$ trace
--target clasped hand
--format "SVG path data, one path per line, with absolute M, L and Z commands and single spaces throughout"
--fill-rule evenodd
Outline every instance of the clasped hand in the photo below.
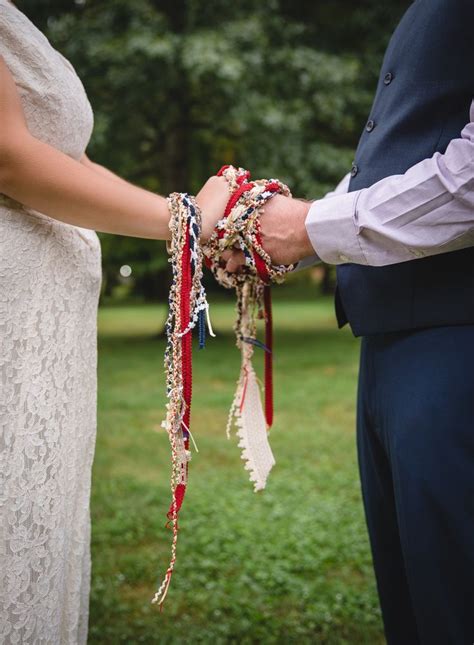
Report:
M 305 227 L 305 220 L 311 203 L 281 195 L 276 195 L 265 205 L 260 221 L 263 248 L 269 255 L 273 265 L 283 264 L 287 265 L 295 263 L 302 259 L 315 253 Z M 212 233 L 217 222 L 223 215 L 229 196 L 229 190 L 227 182 L 223 177 L 212 176 L 204 185 L 196 197 L 197 202 L 202 212 L 202 238 L 205 242 Z M 240 271 L 245 264 L 242 251 L 234 249 L 224 252 L 222 257 L 226 270 L 232 273 Z

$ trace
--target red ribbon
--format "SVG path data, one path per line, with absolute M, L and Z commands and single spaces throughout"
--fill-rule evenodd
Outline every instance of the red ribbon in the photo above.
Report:
M 272 313 L 271 288 L 269 285 L 264 285 L 264 292 L 265 318 L 265 344 L 269 351 L 265 352 L 264 362 L 265 372 L 265 414 L 268 427 L 271 427 L 273 422 L 273 336 Z
M 271 427 L 273 420 L 273 338 L 272 311 L 270 279 L 267 267 L 263 259 L 256 250 L 253 254 L 256 270 L 264 285 L 265 331 L 265 344 L 269 351 L 265 351 L 264 367 L 265 365 L 265 414 L 267 426 Z M 243 194 L 254 187 L 254 183 L 249 181 L 251 172 L 247 171 L 237 178 L 238 187 L 231 195 L 226 206 L 224 213 L 224 217 L 228 217 L 232 209 Z M 272 192 L 276 192 L 280 190 L 279 184 L 275 182 L 271 182 L 266 185 L 266 190 Z M 221 168 L 216 176 L 222 176 L 224 172 L 229 166 L 227 165 Z M 261 233 L 258 231 L 256 235 L 257 242 L 262 245 Z M 219 230 L 219 237 L 223 237 L 224 231 Z M 206 261 L 206 266 L 210 267 L 211 264 L 209 260 L 209 266 Z
M 192 393 L 192 335 L 190 330 L 181 337 L 183 397 L 185 404 L 185 409 L 183 417 L 183 432 L 190 428 L 190 416 Z M 180 331 L 183 332 L 187 327 L 190 321 L 190 301 L 192 281 L 189 240 L 190 236 L 188 227 L 186 234 L 182 257 L 181 274 L 182 278 L 180 300 L 180 314 L 181 318 Z M 176 514 L 180 509 L 184 498 L 186 487 L 184 483 L 178 483 L 173 494 L 173 500 L 170 505 L 167 516 L 170 521 L 173 517 L 173 507 L 176 502 Z M 185 449 L 189 451 L 189 437 L 186 436 L 184 442 Z M 188 463 L 187 461 L 185 467 L 187 477 L 188 471 Z

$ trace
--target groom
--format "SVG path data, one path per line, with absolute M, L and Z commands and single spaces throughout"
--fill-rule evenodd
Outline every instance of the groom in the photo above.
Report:
M 337 265 L 336 313 L 339 327 L 349 323 L 355 336 L 362 336 L 357 413 L 357 443 L 362 492 L 385 631 L 389 645 L 472 645 L 474 641 L 474 247 L 474 2 L 470 0 L 418 0 L 411 5 L 394 32 L 384 58 L 374 101 L 350 171 L 333 193 L 311 204 L 279 196 L 272 199 L 261 219 L 264 246 L 275 263 L 299 262 L 300 268 L 320 260 Z M 228 270 L 237 270 L 241 259 L 236 251 L 228 260 Z

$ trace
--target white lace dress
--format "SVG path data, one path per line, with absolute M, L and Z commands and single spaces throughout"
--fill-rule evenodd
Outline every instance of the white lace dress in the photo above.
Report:
M 96 433 L 97 306 L 101 280 L 100 244 L 96 232 L 62 223 L 0 195 L 0 644 L 81 644 L 87 641 L 90 576 L 90 485 Z M 83 155 L 91 133 L 94 118 L 83 87 L 72 67 L 20 11 L 5 0 L 0 0 L 0 50 L 19 87 L 28 126 L 33 135 L 78 160 Z

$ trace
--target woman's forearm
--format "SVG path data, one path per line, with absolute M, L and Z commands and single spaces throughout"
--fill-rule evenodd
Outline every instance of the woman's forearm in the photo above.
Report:
M 153 239 L 170 239 L 168 206 L 164 198 L 126 182 L 112 179 L 31 136 L 28 131 L 22 131 L 20 136 L 15 138 L 14 143 L 0 150 L 0 192 L 33 209 L 64 222 L 97 231 Z
M 108 177 L 110 180 L 118 182 L 123 184 L 130 185 L 127 181 L 107 168 L 98 163 L 91 161 L 85 153 L 80 160 L 82 164 L 100 174 L 103 176 Z
M 168 240 L 171 236 L 168 226 L 170 217 L 166 199 L 131 184 L 92 162 L 84 155 L 79 162 L 53 147 L 35 138 L 30 134 L 15 81 L 2 56 L 0 56 L 0 192 L 29 207 L 53 218 L 73 225 L 98 231 L 137 237 Z M 208 180 L 195 198 L 202 213 L 202 240 L 208 239 L 224 210 L 228 199 L 227 181 L 222 177 L 214 176 Z

